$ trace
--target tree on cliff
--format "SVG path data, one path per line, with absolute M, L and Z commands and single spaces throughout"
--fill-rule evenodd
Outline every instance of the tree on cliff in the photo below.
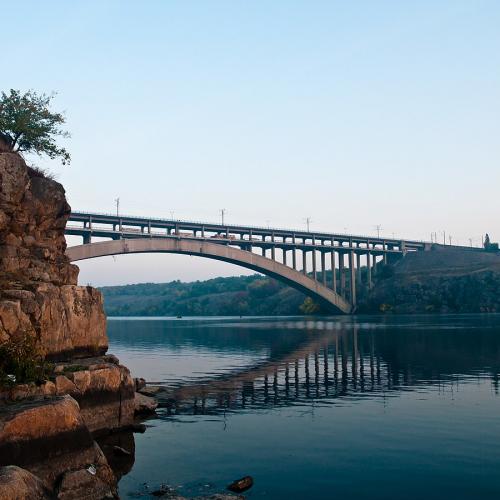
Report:
M 9 95 L 2 91 L 0 99 L 0 137 L 10 150 L 21 154 L 28 153 L 34 153 L 40 156 L 45 155 L 52 159 L 59 158 L 63 164 L 68 164 L 70 160 L 70 155 L 66 149 L 58 146 L 55 141 L 56 137 L 69 137 L 69 133 L 59 127 L 66 122 L 62 114 L 51 111 L 50 104 L 55 95 L 38 94 L 31 90 L 23 94 L 17 90 L 11 89 Z

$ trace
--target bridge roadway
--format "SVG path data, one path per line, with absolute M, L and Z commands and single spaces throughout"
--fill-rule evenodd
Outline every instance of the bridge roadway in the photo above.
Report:
M 333 312 L 351 313 L 355 311 L 360 286 L 371 288 L 374 276 L 379 270 L 381 264 L 403 256 L 408 252 L 429 250 L 432 244 L 419 241 L 381 238 L 330 233 L 222 224 L 165 219 L 81 212 L 73 211 L 70 216 L 64 234 L 83 237 L 83 245 L 68 248 L 67 253 L 71 260 L 75 261 L 109 255 L 162 252 L 195 255 L 230 262 L 276 278 L 314 298 Z M 104 238 L 112 241 L 92 242 L 92 238 Z

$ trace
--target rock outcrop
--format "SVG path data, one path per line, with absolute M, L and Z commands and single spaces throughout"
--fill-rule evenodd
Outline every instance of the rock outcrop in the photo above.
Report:
M 67 358 L 73 356 L 90 356 L 102 354 L 107 350 L 106 324 L 101 294 L 93 288 L 77 286 L 78 268 L 70 263 L 65 254 L 66 245 L 64 230 L 70 211 L 63 187 L 58 183 L 27 167 L 22 158 L 16 153 L 0 153 L 0 342 L 21 336 L 29 335 L 35 338 L 47 357 L 55 359 Z
M 0 500 L 15 498 L 101 499 L 117 497 L 117 478 L 94 437 L 132 426 L 134 417 L 136 384 L 127 368 L 121 365 L 114 355 L 105 355 L 108 346 L 102 296 L 95 288 L 77 286 L 78 268 L 70 263 L 65 254 L 66 246 L 64 231 L 70 211 L 62 185 L 27 167 L 21 157 L 0 147 L 0 345 L 17 346 L 29 339 L 28 345 L 35 345 L 38 352 L 29 361 L 38 369 L 40 357 L 53 362 L 36 376 L 19 375 L 19 379 L 7 372 L 1 373 L 0 400 Z M 134 455 L 123 448 L 128 468 L 133 463 Z M 129 432 L 132 443 L 126 446 L 133 451 L 133 437 Z

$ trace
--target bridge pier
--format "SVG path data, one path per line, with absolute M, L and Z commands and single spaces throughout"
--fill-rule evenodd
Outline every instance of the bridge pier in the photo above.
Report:
M 325 253 L 324 251 L 320 251 L 321 261 L 322 284 L 326 287 L 326 270 L 325 257 Z
M 313 278 L 316 282 L 317 278 L 317 274 L 316 257 L 316 250 L 313 249 L 312 252 L 312 260 L 313 274 Z
M 362 254 L 358 253 L 356 255 L 356 276 L 357 286 L 360 287 L 362 283 L 361 266 L 361 255 Z
M 339 253 L 339 264 L 340 286 L 340 293 L 345 299 L 346 293 L 346 286 L 345 265 L 345 255 L 343 252 Z
M 369 251 L 366 255 L 367 259 L 367 286 L 369 290 L 372 288 L 372 272 L 371 259 L 371 255 Z
M 296 255 L 296 251 L 295 247 L 292 251 L 292 257 L 293 269 L 296 270 L 297 268 Z
M 303 259 L 302 273 L 305 275 L 307 275 L 307 252 L 304 250 L 302 250 L 302 261 Z
M 83 235 L 83 244 L 90 244 L 91 242 L 91 234 L 89 233 Z
M 355 260 L 355 256 L 354 251 L 351 250 L 349 254 L 349 259 L 350 281 L 350 301 L 352 306 L 356 306 L 356 279 Z
M 332 282 L 332 289 L 335 293 L 336 292 L 337 284 L 336 270 L 336 266 L 335 251 L 331 251 L 331 258 Z

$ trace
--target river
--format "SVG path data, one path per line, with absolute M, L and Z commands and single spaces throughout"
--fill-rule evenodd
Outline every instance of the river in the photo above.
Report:
M 245 494 L 250 498 L 295 499 L 444 499 L 498 498 L 500 494 L 500 409 L 499 386 L 500 356 L 500 315 L 296 318 L 109 318 L 110 349 L 134 374 L 171 390 L 171 395 L 158 411 L 158 418 L 147 421 L 148 432 L 135 435 L 135 465 L 120 481 L 121 498 L 134 498 L 165 483 L 177 487 L 180 494 L 192 496 L 222 491 L 232 480 L 248 474 L 254 476 L 255 486 Z

